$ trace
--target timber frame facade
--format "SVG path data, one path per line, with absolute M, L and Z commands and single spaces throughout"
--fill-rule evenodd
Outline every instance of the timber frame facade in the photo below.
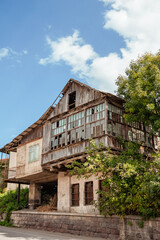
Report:
M 150 128 L 145 128 L 142 123 L 138 123 L 126 124 L 123 117 L 124 111 L 123 106 L 124 100 L 112 94 L 96 90 L 74 79 L 70 79 L 51 107 L 47 110 L 41 118 L 31 126 L 19 135 L 10 143 L 4 146 L 0 151 L 6 153 L 10 152 L 10 160 L 8 178 L 6 181 L 12 183 L 29 184 L 29 207 L 32 209 L 41 204 L 41 188 L 47 184 L 56 185 L 57 193 L 57 211 L 66 212 L 91 213 L 98 213 L 98 210 L 93 206 L 92 201 L 97 199 L 96 191 L 100 186 L 100 182 L 93 176 L 86 180 L 82 179 L 78 180 L 76 176 L 70 176 L 66 165 L 75 160 L 85 161 L 86 154 L 85 150 L 89 143 L 90 138 L 94 139 L 96 143 L 102 142 L 105 147 L 109 147 L 114 151 L 120 151 L 120 145 L 117 140 L 117 135 L 125 140 L 135 142 L 139 141 L 143 142 L 144 148 L 154 149 L 158 148 L 157 136 L 150 136 L 149 132 Z M 58 101 L 57 105 L 54 104 Z

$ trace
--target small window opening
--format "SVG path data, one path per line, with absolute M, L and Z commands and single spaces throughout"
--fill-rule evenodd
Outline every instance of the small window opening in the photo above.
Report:
M 79 206 L 79 184 L 73 184 L 72 187 L 72 206 Z
M 93 181 L 89 181 L 91 182 L 86 182 L 85 185 L 85 205 L 88 205 L 93 204 Z
M 76 98 L 76 91 L 69 94 L 69 109 L 75 108 Z

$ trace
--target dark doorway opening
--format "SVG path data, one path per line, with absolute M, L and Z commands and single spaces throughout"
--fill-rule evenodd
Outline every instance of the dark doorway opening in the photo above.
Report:
M 41 194 L 41 205 L 40 210 L 44 211 L 48 211 L 57 210 L 57 179 L 56 181 L 47 183 L 45 183 L 42 185 Z

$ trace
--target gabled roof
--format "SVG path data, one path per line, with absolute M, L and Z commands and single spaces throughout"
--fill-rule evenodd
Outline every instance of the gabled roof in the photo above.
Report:
M 72 78 L 67 82 L 67 83 L 60 93 L 54 101 L 52 105 L 53 106 L 55 107 L 57 103 L 57 101 L 61 99 L 64 95 L 66 92 L 70 87 L 73 82 L 81 86 L 81 87 L 85 87 L 91 90 L 93 90 L 99 92 L 100 92 L 100 91 L 89 86 L 88 85 L 81 82 Z
M 64 95 L 65 93 L 70 86 L 72 82 L 73 82 L 81 86 L 81 87 L 85 87 L 91 90 L 100 91 L 96 89 L 91 87 L 90 86 L 79 81 L 71 78 L 67 83 L 63 89 L 62 92 Z
M 93 90 L 97 92 L 99 92 L 105 95 L 108 99 L 118 101 L 122 103 L 123 102 L 125 101 L 121 98 L 116 96 L 116 95 L 106 92 L 90 87 L 90 86 L 79 81 L 71 78 L 67 83 L 63 89 L 61 93 L 64 95 L 67 90 L 70 86 L 72 82 L 73 82 L 80 85 L 81 87 L 85 87 L 91 90 Z
M 35 128 L 39 126 L 46 120 L 47 120 L 48 116 L 50 115 L 54 108 L 53 106 L 50 106 L 44 114 L 34 123 L 30 126 L 17 136 L 9 143 L 4 146 L 4 147 L 0 149 L 0 152 L 2 152 L 6 153 L 12 149 L 16 148 L 18 145 L 18 144 L 22 139 L 24 137 L 30 134 Z
M 67 82 L 67 83 L 63 89 L 53 103 L 52 106 L 56 106 L 53 104 L 55 104 L 57 100 L 63 96 L 69 88 L 73 82 L 81 86 L 81 87 L 85 87 L 91 90 L 93 90 L 100 93 L 105 95 L 109 101 L 110 99 L 111 103 L 113 101 L 120 102 L 121 104 L 125 102 L 124 101 L 122 98 L 118 97 L 115 95 L 107 92 L 101 91 L 97 89 L 93 88 L 88 85 L 81 82 L 72 78 Z

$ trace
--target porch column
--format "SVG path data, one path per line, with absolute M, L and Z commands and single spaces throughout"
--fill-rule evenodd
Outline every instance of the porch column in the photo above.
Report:
M 60 212 L 70 212 L 71 198 L 70 199 L 71 193 L 70 194 L 71 189 L 71 177 L 66 175 L 66 173 L 64 172 L 59 172 L 58 175 L 58 203 L 57 210 Z
M 34 183 L 30 183 L 29 190 L 29 209 L 32 210 L 34 209 L 41 204 L 41 185 L 39 184 Z

